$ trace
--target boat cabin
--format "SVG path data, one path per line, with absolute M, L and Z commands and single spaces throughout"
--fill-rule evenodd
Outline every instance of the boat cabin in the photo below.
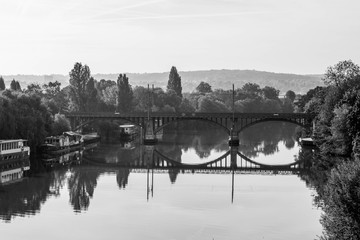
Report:
M 120 125 L 120 128 L 121 134 L 125 134 L 130 135 L 135 134 L 135 125 L 127 124 L 123 125 Z
M 300 138 L 299 141 L 301 145 L 301 146 L 308 147 L 315 147 L 315 146 L 314 142 L 312 138 L 308 137 L 309 138 Z
M 69 131 L 67 132 L 65 132 L 62 134 L 66 137 L 68 137 L 70 145 L 78 144 L 83 142 L 83 138 L 81 134 L 75 132 Z
M 30 154 L 30 149 L 27 145 L 27 140 L 19 139 L 15 139 L 17 140 L 0 140 L 0 155 L 10 154 L 17 153 L 25 151 L 29 152 L 28 153 L 29 156 Z
M 60 147 L 67 146 L 69 146 L 69 138 L 66 136 L 62 135 L 60 136 L 54 136 L 46 137 L 44 143 L 47 144 L 48 144 Z

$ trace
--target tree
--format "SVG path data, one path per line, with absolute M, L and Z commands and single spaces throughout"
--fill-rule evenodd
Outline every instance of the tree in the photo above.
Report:
M 259 106 L 261 106 L 261 99 L 257 98 L 247 98 L 245 99 L 236 101 L 234 105 L 236 113 L 237 112 L 244 112 L 248 113 L 255 112 L 259 112 Z
M 148 107 L 148 101 L 149 97 L 148 96 L 148 89 L 142 86 L 136 86 L 134 89 L 133 93 L 134 99 L 135 111 L 143 112 L 147 111 Z
M 353 139 L 357 139 L 355 138 L 360 137 L 360 123 L 359 119 L 360 113 L 360 92 L 356 91 L 357 92 L 353 91 L 352 96 L 348 96 L 353 100 L 349 100 L 349 104 L 351 107 L 346 119 L 348 128 L 347 129 L 347 134 Z
M 11 82 L 10 87 L 11 90 L 16 91 L 21 91 L 21 87 L 19 82 L 17 80 L 16 82 L 14 78 Z
M 265 99 L 261 101 L 261 112 L 266 113 L 278 113 L 282 111 L 281 104 L 280 106 L 280 101 L 272 99 Z
M 196 91 L 200 93 L 208 93 L 212 92 L 211 85 L 207 83 L 202 81 L 196 88 Z
M 295 91 L 294 93 L 292 90 L 288 90 L 285 95 L 286 98 L 291 100 L 291 102 L 295 102 L 294 101 L 296 97 Z
M 184 98 L 183 98 L 181 103 L 179 107 L 179 111 L 182 112 L 195 112 L 195 108 L 193 107 L 188 99 Z
M 334 239 L 360 239 L 360 183 L 360 161 L 358 160 L 343 163 L 331 171 L 330 177 L 325 187 L 324 195 L 324 208 L 323 206 L 324 213 L 321 218 L 321 222 L 324 228 L 325 238 L 330 240 Z
M 260 96 L 262 91 L 261 90 L 259 85 L 255 83 L 247 83 L 243 85 L 242 90 L 250 97 Z
M 348 104 L 343 104 L 343 105 L 335 108 L 334 111 L 334 118 L 332 119 L 330 128 L 331 132 L 331 138 L 328 140 L 335 145 L 334 146 L 331 153 L 335 153 L 339 155 L 346 155 L 350 153 L 352 149 L 352 140 L 349 135 L 348 132 L 349 126 L 348 128 L 347 122 L 349 110 L 349 106 L 346 105 Z
M 49 111 L 42 102 L 40 97 L 35 94 L 26 94 L 15 91 L 3 91 L 0 96 L 0 130 L 2 138 L 16 139 L 19 138 L 28 139 L 30 147 L 34 148 L 42 143 L 44 139 L 50 132 L 51 118 Z
M 62 133 L 70 130 L 70 124 L 69 120 L 64 116 L 66 115 L 60 114 L 55 114 L 54 117 L 54 121 L 52 125 L 52 135 L 61 135 Z
M 292 99 L 286 98 L 283 100 L 282 107 L 282 112 L 285 113 L 293 113 L 294 111 L 294 106 L 292 101 L 290 100 Z
M 49 98 L 54 98 L 60 91 L 61 83 L 57 81 L 53 82 L 49 82 L 48 84 L 44 84 L 43 87 L 45 91 L 45 93 L 48 99 Z
M 70 95 L 76 109 L 76 110 L 81 111 L 86 111 L 87 95 L 88 97 L 86 90 L 87 84 L 90 80 L 91 76 L 89 67 L 86 65 L 83 66 L 81 63 L 77 62 L 78 63 L 75 63 L 74 67 L 69 74 L 70 76 Z
M 333 66 L 328 67 L 323 80 L 327 85 L 335 85 L 336 87 L 345 88 L 351 87 L 352 83 L 355 81 L 360 81 L 359 77 L 360 75 L 360 70 L 359 66 L 355 64 L 350 60 L 344 60 L 346 61 L 341 61 Z
M 17 91 L 21 91 L 22 90 L 20 85 L 19 81 L 16 81 L 16 87 Z
M 118 95 L 118 87 L 115 85 L 107 87 L 101 91 L 102 99 L 104 102 L 106 104 L 110 106 L 116 106 Z
M 327 88 L 318 86 L 318 87 L 309 90 L 305 95 L 301 96 L 299 100 L 296 104 L 299 109 L 300 113 L 301 112 L 303 111 L 306 104 L 314 97 L 321 100 L 321 102 L 322 104 L 326 95 L 326 89 Z
M 199 106 L 197 110 L 199 112 L 214 112 L 212 113 L 221 112 L 229 112 L 228 108 L 227 108 L 223 102 L 216 100 L 213 99 L 207 96 L 203 96 L 199 98 L 198 102 L 198 106 Z
M 181 98 L 182 98 L 182 93 L 181 78 L 177 71 L 176 67 L 173 66 L 171 69 L 169 76 L 168 84 L 167 87 L 167 91 L 171 90 L 175 91 L 176 94 Z
M 40 85 L 35 83 L 32 83 L 28 85 L 26 90 L 24 91 L 27 93 L 34 93 L 40 95 L 42 94 L 42 89 Z
M 90 77 L 90 78 L 86 85 L 86 110 L 89 111 L 96 111 L 98 102 L 97 95 L 97 91 L 95 87 L 95 81 L 93 77 Z
M 175 111 L 179 111 L 178 110 L 182 100 L 182 98 L 178 96 L 176 92 L 173 90 L 168 90 L 168 91 L 164 96 L 164 108 L 167 105 L 175 109 Z
M 118 111 L 122 113 L 127 113 L 131 111 L 132 109 L 133 92 L 130 84 L 129 83 L 128 78 L 125 73 L 124 75 L 120 74 L 118 77 L 117 81 L 118 91 Z
M 2 76 L 0 76 L 0 91 L 3 90 L 5 90 L 5 85 L 4 80 Z
M 263 96 L 268 99 L 277 100 L 278 100 L 279 93 L 280 91 L 272 87 L 266 86 L 262 89 Z

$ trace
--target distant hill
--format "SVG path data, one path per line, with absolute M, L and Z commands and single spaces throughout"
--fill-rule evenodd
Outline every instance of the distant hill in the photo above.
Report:
M 179 73 L 182 79 L 183 92 L 193 92 L 198 85 L 202 81 L 209 83 L 213 89 L 231 89 L 234 82 L 236 88 L 241 88 L 246 82 L 256 83 L 260 85 L 260 87 L 269 86 L 279 89 L 282 94 L 289 90 L 293 90 L 294 92 L 303 94 L 314 87 L 324 85 L 321 79 L 323 75 L 301 75 L 282 73 L 276 73 L 252 70 L 205 70 L 201 71 L 180 71 Z M 62 87 L 68 85 L 69 76 L 57 74 L 52 75 L 13 75 L 3 76 L 6 86 L 8 87 L 12 79 L 18 80 L 23 88 L 28 84 L 34 82 L 42 84 L 51 81 L 58 81 L 62 83 Z M 127 73 L 131 86 L 146 86 L 149 84 L 166 89 L 169 73 L 168 71 L 163 73 Z M 118 74 L 95 74 L 91 75 L 96 79 L 99 80 L 103 79 L 116 81 Z

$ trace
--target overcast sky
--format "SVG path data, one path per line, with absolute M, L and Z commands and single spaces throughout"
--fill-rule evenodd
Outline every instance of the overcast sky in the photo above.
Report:
M 251 69 L 267 71 L 304 74 L 317 73 L 324 73 L 327 67 L 341 60 L 352 59 L 355 63 L 360 64 L 360 0 L 194 0 L 0 0 L 0 74 L 48 74 L 53 73 L 68 74 L 75 62 L 81 62 L 88 65 L 93 73 L 148 72 L 168 72 L 173 65 L 180 71 L 218 69 Z

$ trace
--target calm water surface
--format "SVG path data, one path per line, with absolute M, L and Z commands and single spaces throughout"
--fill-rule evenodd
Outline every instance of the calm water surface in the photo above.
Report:
M 0 187 L 0 226 L 2 239 L 63 239 L 67 238 L 80 239 L 217 239 L 312 239 L 321 234 L 322 228 L 319 222 L 321 211 L 313 206 L 313 191 L 296 175 L 287 175 L 235 174 L 232 180 L 232 173 L 197 173 L 173 171 L 143 170 L 116 168 L 114 163 L 136 160 L 141 151 L 137 144 L 122 147 L 118 144 L 109 144 L 101 143 L 98 147 L 83 153 L 79 160 L 76 155 L 70 156 L 71 164 L 62 165 L 57 163 L 52 167 L 40 165 L 31 167 L 41 169 L 19 182 Z M 193 164 L 207 162 L 220 156 L 229 150 L 226 133 L 221 130 L 209 132 L 189 127 L 180 131 L 165 129 L 160 142 L 156 147 L 159 152 L 179 162 Z M 240 151 L 250 158 L 268 164 L 282 164 L 296 161 L 300 150 L 294 136 L 295 126 L 278 124 L 259 125 L 257 130 L 261 129 L 262 134 L 251 128 L 241 134 L 241 142 Z M 69 163 L 69 157 L 62 160 Z

